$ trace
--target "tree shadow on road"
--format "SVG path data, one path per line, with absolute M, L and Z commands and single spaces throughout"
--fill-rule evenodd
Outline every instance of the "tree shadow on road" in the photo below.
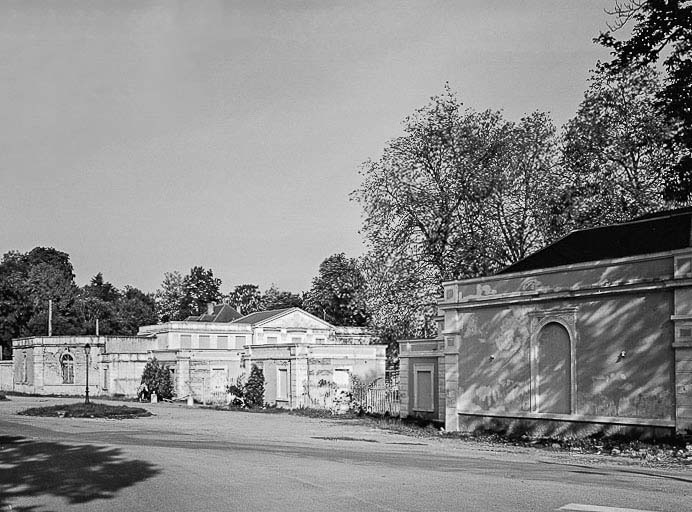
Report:
M 70 504 L 77 504 L 99 499 L 112 498 L 120 490 L 152 477 L 160 473 L 156 466 L 146 461 L 125 459 L 120 449 L 90 444 L 68 444 L 33 440 L 17 436 L 0 436 L 0 510 L 8 509 L 11 502 L 23 497 L 36 497 L 47 495 L 63 498 Z M 34 507 L 18 507 L 13 503 L 11 510 L 24 511 L 34 510 Z

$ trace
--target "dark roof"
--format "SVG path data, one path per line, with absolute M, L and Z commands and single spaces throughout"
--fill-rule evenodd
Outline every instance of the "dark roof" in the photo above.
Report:
M 236 309 L 231 306 L 227 304 L 223 304 L 215 306 L 214 311 L 215 319 L 212 321 L 217 322 L 231 322 L 236 320 L 242 317 L 242 316 Z
M 690 247 L 692 207 L 653 213 L 638 218 L 630 222 L 574 231 L 550 245 L 503 269 L 498 274 L 512 273 L 579 263 L 662 252 Z
M 249 314 L 238 319 L 233 322 L 237 323 L 244 323 L 253 325 L 288 311 L 294 308 L 285 308 L 283 309 L 279 309 L 262 311 Z
M 219 304 L 213 306 L 213 312 L 210 314 L 206 313 L 198 316 L 188 316 L 184 321 L 210 322 L 217 323 L 229 323 L 243 316 L 233 307 L 227 304 Z

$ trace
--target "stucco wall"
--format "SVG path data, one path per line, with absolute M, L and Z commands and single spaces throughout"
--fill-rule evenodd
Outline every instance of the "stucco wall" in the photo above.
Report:
M 444 339 L 421 339 L 399 341 L 400 375 L 400 414 L 402 418 L 409 416 L 438 421 L 444 421 L 446 396 L 445 385 L 446 367 L 444 349 L 445 343 Z M 425 410 L 417 404 L 416 371 L 432 371 L 433 385 L 433 410 Z
M 284 407 L 328 407 L 335 392 L 339 386 L 335 382 L 335 371 L 347 370 L 349 375 L 365 383 L 369 383 L 385 376 L 385 345 L 286 345 L 284 346 L 256 346 L 252 348 L 251 362 L 263 368 L 265 380 L 265 402 Z M 277 397 L 277 383 L 280 368 L 288 372 L 288 393 L 285 398 Z
M 552 269 L 497 276 L 445 283 L 445 290 L 442 302 L 453 303 L 490 296 L 532 291 L 539 292 L 551 289 L 567 289 L 597 287 L 603 288 L 626 283 L 638 283 L 655 282 L 665 278 L 670 278 L 674 275 L 673 258 L 667 254 L 648 257 L 642 257 L 636 260 L 602 262 L 579 264 L 566 268 L 559 267 Z
M 13 363 L 10 359 L 5 361 L 0 361 L 0 391 L 12 391 L 14 388 L 14 384 Z
M 672 343 L 673 331 L 670 316 L 672 312 L 672 292 L 659 291 L 655 293 L 624 295 L 585 300 L 547 302 L 539 305 L 521 305 L 485 308 L 460 314 L 461 340 L 459 355 L 459 412 L 531 413 L 531 336 L 537 334 L 531 324 L 532 315 L 540 312 L 545 322 L 551 319 L 550 310 L 574 308 L 576 323 L 574 340 L 576 407 L 573 414 L 630 418 L 673 419 L 673 382 L 674 376 Z
M 459 411 L 474 412 L 488 411 L 489 412 L 530 411 L 529 309 L 524 307 L 519 306 L 512 308 L 490 308 L 461 314 L 461 341 L 459 349 L 459 372 L 458 407 Z

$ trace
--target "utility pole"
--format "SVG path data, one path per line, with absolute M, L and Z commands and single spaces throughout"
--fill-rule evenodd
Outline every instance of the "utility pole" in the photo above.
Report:
M 52 299 L 49 299 L 48 318 L 48 337 L 52 336 Z

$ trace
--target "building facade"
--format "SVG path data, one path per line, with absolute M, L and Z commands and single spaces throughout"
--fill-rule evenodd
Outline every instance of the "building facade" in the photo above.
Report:
M 511 431 L 530 429 L 540 433 L 586 432 L 632 430 L 654 434 L 692 431 L 692 211 L 686 209 L 649 216 L 627 223 L 576 232 L 493 276 L 444 283 L 444 294 L 438 306 L 442 324 L 440 339 L 400 341 L 403 400 L 401 413 L 443 420 L 448 430 L 497 429 Z
M 253 364 L 263 369 L 265 377 L 265 402 L 282 407 L 307 407 L 328 406 L 328 400 L 336 389 L 349 388 L 353 379 L 369 383 L 385 376 L 385 345 L 372 344 L 375 338 L 362 328 L 334 326 L 298 308 L 289 308 L 250 314 L 239 318 L 228 313 L 203 315 L 185 320 L 141 327 L 137 337 L 100 336 L 34 337 L 13 340 L 13 390 L 35 394 L 80 395 L 84 393 L 87 373 L 85 346 L 89 345 L 89 387 L 91 396 L 110 395 L 136 396 L 144 367 L 148 360 L 155 358 L 169 369 L 173 378 L 176 397 L 191 397 L 202 402 L 223 402 L 226 398 L 228 385 L 244 381 L 248 377 Z

